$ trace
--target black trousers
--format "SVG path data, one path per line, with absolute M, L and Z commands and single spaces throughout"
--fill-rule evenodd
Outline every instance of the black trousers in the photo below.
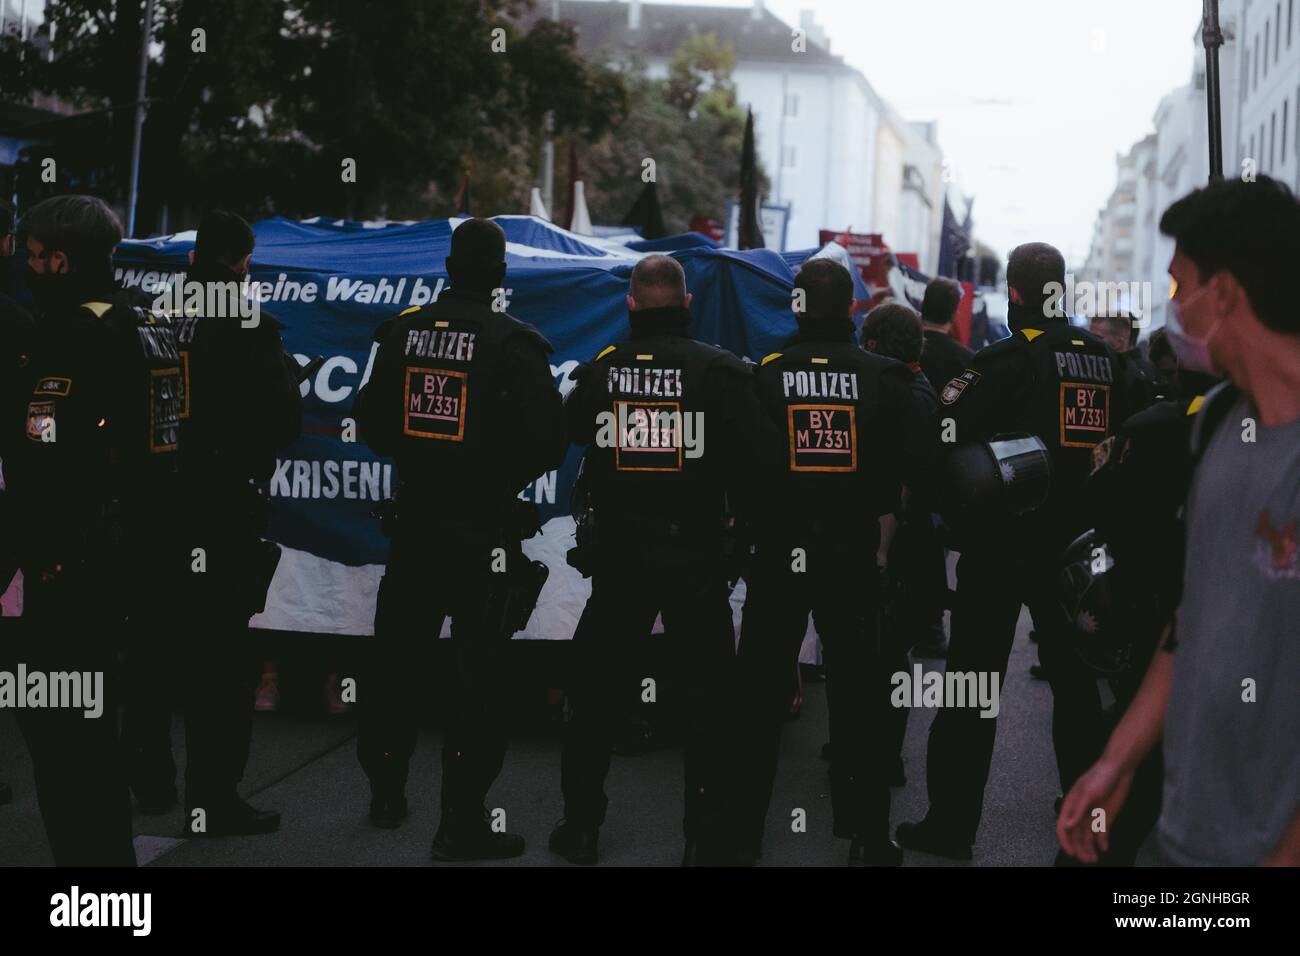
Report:
M 374 787 L 403 787 L 415 746 L 421 709 L 430 696 L 430 677 L 417 666 L 424 645 L 438 639 L 444 620 L 450 617 L 455 672 L 451 680 L 450 716 L 442 752 L 442 816 L 478 820 L 487 792 L 502 768 L 507 740 L 509 705 L 505 654 L 512 632 L 506 623 L 507 577 L 492 550 L 506 547 L 502 533 L 497 529 L 407 524 L 397 529 L 378 594 L 375 629 L 357 693 L 359 759 Z
M 889 676 L 897 663 L 882 638 L 875 554 L 865 554 L 858 538 L 825 544 L 791 541 L 760 545 L 748 580 L 739 657 L 742 734 L 739 741 L 738 820 L 742 845 L 760 846 L 777 766 L 781 730 L 789 706 L 791 677 L 811 614 L 824 651 L 830 721 L 833 830 L 838 837 L 886 838 L 889 824 L 888 754 L 896 724 L 889 701 Z M 794 547 L 803 547 L 807 566 L 795 571 Z
M 102 714 L 88 719 L 80 709 L 60 708 L 20 709 L 16 717 L 32 758 L 38 803 L 55 863 L 60 866 L 135 866 L 130 799 L 122 759 L 115 716 L 120 683 L 115 653 L 122 628 L 103 592 L 86 573 L 70 570 L 52 583 L 42 583 L 39 574 L 24 575 L 24 614 L 14 629 L 5 656 L 26 665 L 28 671 L 103 673 Z
M 127 695 L 123 725 L 130 781 L 138 796 L 172 789 L 177 774 L 170 739 L 171 714 L 178 704 L 184 714 L 186 743 L 185 800 L 187 807 L 211 808 L 236 799 L 251 747 L 253 699 L 260 666 L 249 633 L 246 589 L 239 578 L 248 572 L 242 556 L 248 554 L 253 542 L 224 538 L 217 528 L 196 535 L 204 550 L 202 571 L 197 571 L 189 552 L 182 555 L 183 572 L 172 576 L 170 586 L 132 610 L 128 619 Z
M 625 713 L 628 688 L 636 676 L 628 672 L 633 642 L 650 635 L 657 615 L 661 615 L 667 636 L 686 658 L 680 671 L 684 683 L 686 716 L 684 833 L 688 841 L 718 846 L 727 838 L 732 729 L 734 724 L 735 634 L 724 576 L 719 561 L 662 562 L 642 551 L 637 555 L 604 555 L 592 579 L 592 594 L 574 638 L 572 668 L 568 686 L 571 714 L 564 733 L 561 768 L 566 820 L 580 826 L 600 827 L 609 803 L 603 787 L 610 767 L 612 737 L 619 719 Z
M 970 550 L 962 554 L 957 567 L 957 587 L 947 668 L 951 672 L 999 674 L 999 693 L 1005 685 L 1006 669 L 1022 604 L 1034 612 L 1040 655 L 1053 691 L 1052 733 L 1062 790 L 1066 791 L 1099 753 L 1106 736 L 1095 677 L 1079 665 L 1063 637 L 1062 612 L 1051 604 L 1060 557 L 1049 549 L 985 552 Z M 958 841 L 975 843 L 996 735 L 996 718 L 984 717 L 976 706 L 940 709 L 931 727 L 927 756 L 928 822 Z

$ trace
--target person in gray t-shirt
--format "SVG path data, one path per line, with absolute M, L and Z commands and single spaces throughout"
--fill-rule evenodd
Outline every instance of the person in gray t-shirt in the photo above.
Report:
M 1211 184 L 1169 207 L 1160 229 L 1175 240 L 1168 335 L 1182 364 L 1197 371 L 1226 372 L 1235 387 L 1208 395 L 1193 437 L 1193 453 L 1200 456 L 1187 504 L 1187 544 L 1182 603 L 1136 697 L 1098 760 L 1071 788 L 1058 817 L 1057 835 L 1065 852 L 1091 863 L 1108 847 L 1108 821 L 1121 811 L 1138 762 L 1164 739 L 1164 803 L 1157 830 L 1159 852 L 1165 861 L 1183 865 L 1300 865 L 1300 553 L 1300 304 L 1296 303 L 1290 271 L 1300 258 L 1300 204 L 1285 187 L 1262 175 L 1255 183 L 1235 180 Z

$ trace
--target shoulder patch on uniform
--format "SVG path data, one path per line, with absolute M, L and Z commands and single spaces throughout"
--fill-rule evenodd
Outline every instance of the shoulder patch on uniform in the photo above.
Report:
M 822 357 L 813 357 L 810 361 L 814 364 L 829 364 L 829 359 Z
M 47 377 L 39 380 L 33 390 L 33 395 L 53 395 L 64 397 L 69 395 L 73 379 L 65 377 Z
M 112 307 L 111 303 L 93 301 L 84 303 L 80 306 L 90 311 L 98 318 L 102 318 L 105 313 L 109 311 Z
M 617 348 L 617 345 L 610 345 L 604 349 L 596 356 L 595 360 L 599 360 L 601 359 Z
M 969 386 L 977 383 L 982 377 L 981 373 L 968 368 L 965 372 L 949 381 L 945 386 L 940 396 L 942 403 L 946 405 L 954 404 L 965 390 Z
M 652 361 L 654 357 L 653 354 L 647 353 L 640 353 L 635 356 L 638 361 Z
M 1203 395 L 1198 395 L 1193 398 L 1188 407 L 1186 413 L 1187 416 L 1192 416 L 1196 415 L 1204 404 L 1205 398 Z
M 1034 339 L 1043 334 L 1043 331 L 1038 329 L 1027 328 L 1020 330 L 1022 335 L 1031 343 Z
M 398 315 L 402 316 L 416 312 L 418 312 L 423 306 L 413 305 L 401 311 Z
M 760 365 L 765 365 L 774 360 L 780 357 L 783 353 L 775 352 L 768 355 L 761 360 Z

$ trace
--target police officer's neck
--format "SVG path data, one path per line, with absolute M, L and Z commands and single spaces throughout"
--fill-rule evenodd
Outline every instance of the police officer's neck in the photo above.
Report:
M 495 289 L 481 288 L 463 282 L 449 287 L 441 294 L 480 303 L 491 303 Z
M 852 320 L 848 315 L 820 314 L 798 314 L 797 319 L 799 337 L 806 338 L 832 339 L 853 338 L 856 329 Z
M 49 295 L 53 297 L 49 305 L 58 307 L 77 306 L 90 301 L 105 301 L 120 289 L 114 278 L 111 263 L 79 268 L 59 278 L 56 283 L 50 283 Z
M 674 304 L 629 310 L 629 323 L 633 337 L 658 334 L 689 335 L 690 319 L 690 312 L 683 304 Z
M 1063 313 L 1058 314 L 1047 306 L 1029 306 L 1011 301 L 1008 305 L 1008 325 L 1012 332 L 1017 332 L 1026 328 L 1042 329 L 1050 325 L 1063 324 L 1068 324 L 1068 320 Z

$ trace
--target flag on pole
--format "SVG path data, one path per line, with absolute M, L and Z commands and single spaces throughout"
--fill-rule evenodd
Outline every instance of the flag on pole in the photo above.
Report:
M 748 110 L 743 143 L 740 176 L 740 185 L 741 189 L 738 230 L 738 249 L 743 250 L 765 247 L 759 215 L 758 174 L 755 147 L 752 108 Z
M 585 199 L 585 190 L 583 181 L 579 180 L 573 183 L 573 215 L 569 227 L 570 231 L 580 235 L 593 235 L 594 231 Z
M 657 193 L 657 184 L 653 180 L 645 183 L 637 199 L 624 218 L 621 224 L 625 226 L 638 227 L 643 239 L 657 239 L 668 235 L 663 221 L 662 212 Z

